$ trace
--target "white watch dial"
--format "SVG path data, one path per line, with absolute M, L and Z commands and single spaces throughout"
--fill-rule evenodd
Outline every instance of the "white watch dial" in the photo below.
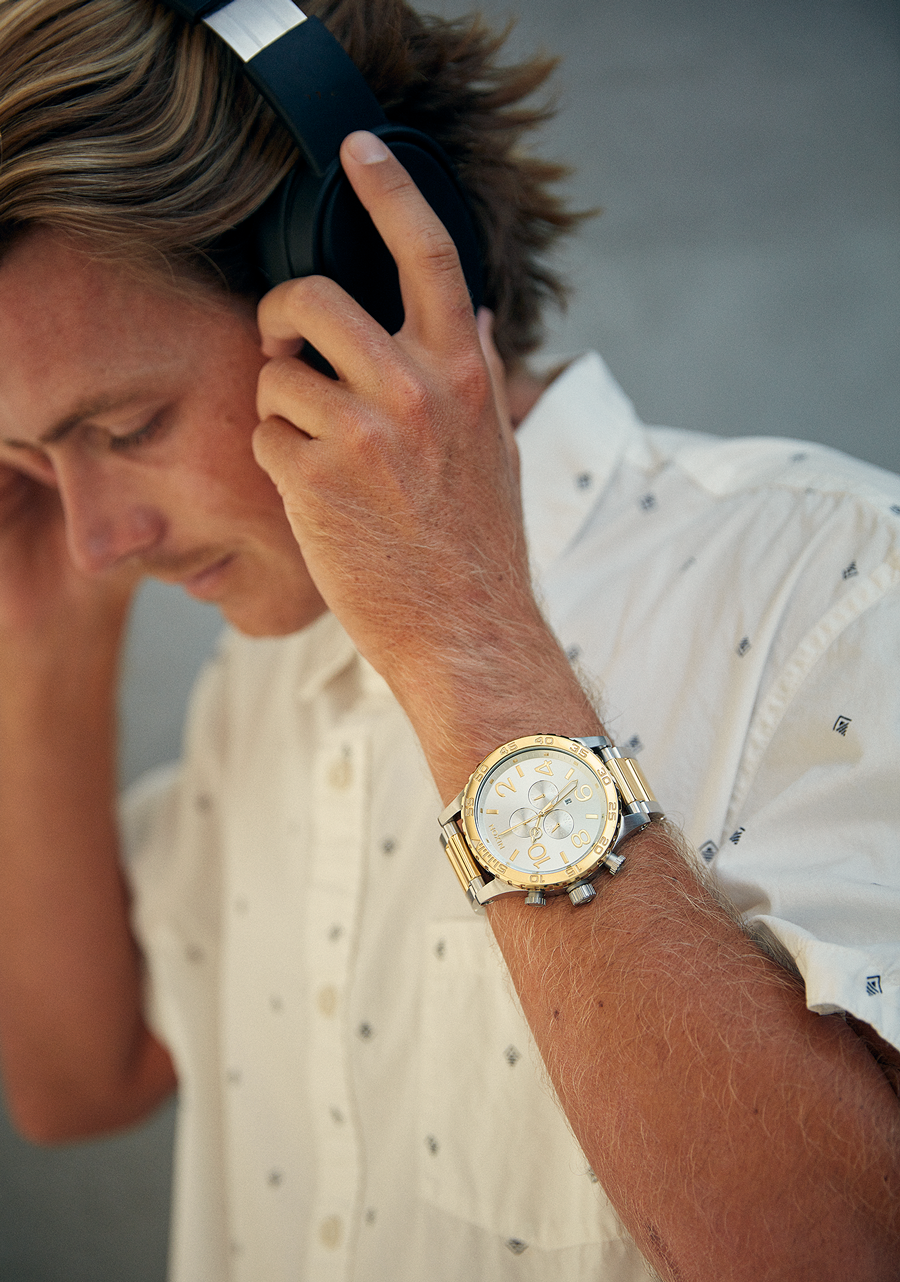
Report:
M 479 860 L 501 879 L 524 888 L 564 886 L 591 874 L 613 841 L 618 826 L 619 804 L 614 782 L 602 762 L 591 750 L 561 736 L 541 735 L 504 746 L 485 761 L 473 777 L 464 797 L 462 816 L 466 834 Z

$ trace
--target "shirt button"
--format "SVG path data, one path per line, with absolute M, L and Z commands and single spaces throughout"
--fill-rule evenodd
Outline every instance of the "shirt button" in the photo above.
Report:
M 317 998 L 317 1004 L 319 1009 L 322 1014 L 329 1017 L 334 1014 L 337 1006 L 338 996 L 337 989 L 332 985 L 325 985 L 319 991 Z
M 336 1249 L 341 1245 L 343 1230 L 342 1220 L 339 1216 L 334 1215 L 323 1218 L 319 1226 L 319 1234 L 322 1244 L 329 1249 Z

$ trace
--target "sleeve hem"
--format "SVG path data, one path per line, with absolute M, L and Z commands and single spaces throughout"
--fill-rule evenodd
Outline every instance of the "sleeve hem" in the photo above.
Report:
M 849 1013 L 872 1027 L 886 1041 L 900 1050 L 900 943 L 869 945 L 841 945 L 820 940 L 798 925 L 767 915 L 750 917 L 748 924 L 773 936 L 790 954 L 805 983 L 807 1008 L 819 1014 Z

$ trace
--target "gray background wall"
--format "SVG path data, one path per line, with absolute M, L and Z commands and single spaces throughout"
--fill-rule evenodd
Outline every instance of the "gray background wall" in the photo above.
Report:
M 900 296 L 900 62 L 896 0 L 486 0 L 481 8 L 493 16 L 522 15 L 510 49 L 524 54 L 539 46 L 564 54 L 559 117 L 545 133 L 540 149 L 579 168 L 569 187 L 575 204 L 606 208 L 567 250 L 563 263 L 579 291 L 567 318 L 553 320 L 550 345 L 560 351 L 599 347 L 645 419 L 733 434 L 775 433 L 820 439 L 900 472 L 898 304 Z M 164 1266 L 172 1108 L 128 1137 L 51 1152 L 35 1150 L 0 1129 L 0 1282 L 161 1282 Z M 186 691 L 219 626 L 216 614 L 159 585 L 147 587 L 136 611 L 123 697 L 125 778 L 175 754 Z M 432 0 L 434 12 L 463 13 L 465 0 Z

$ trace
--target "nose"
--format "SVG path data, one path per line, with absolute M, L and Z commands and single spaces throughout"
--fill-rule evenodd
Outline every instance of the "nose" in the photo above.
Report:
M 129 558 L 147 553 L 160 543 L 165 532 L 165 521 L 162 513 L 152 504 L 143 499 L 126 478 L 104 470 L 56 465 L 56 472 L 65 518 L 69 553 L 75 565 L 84 574 L 98 574 Z

